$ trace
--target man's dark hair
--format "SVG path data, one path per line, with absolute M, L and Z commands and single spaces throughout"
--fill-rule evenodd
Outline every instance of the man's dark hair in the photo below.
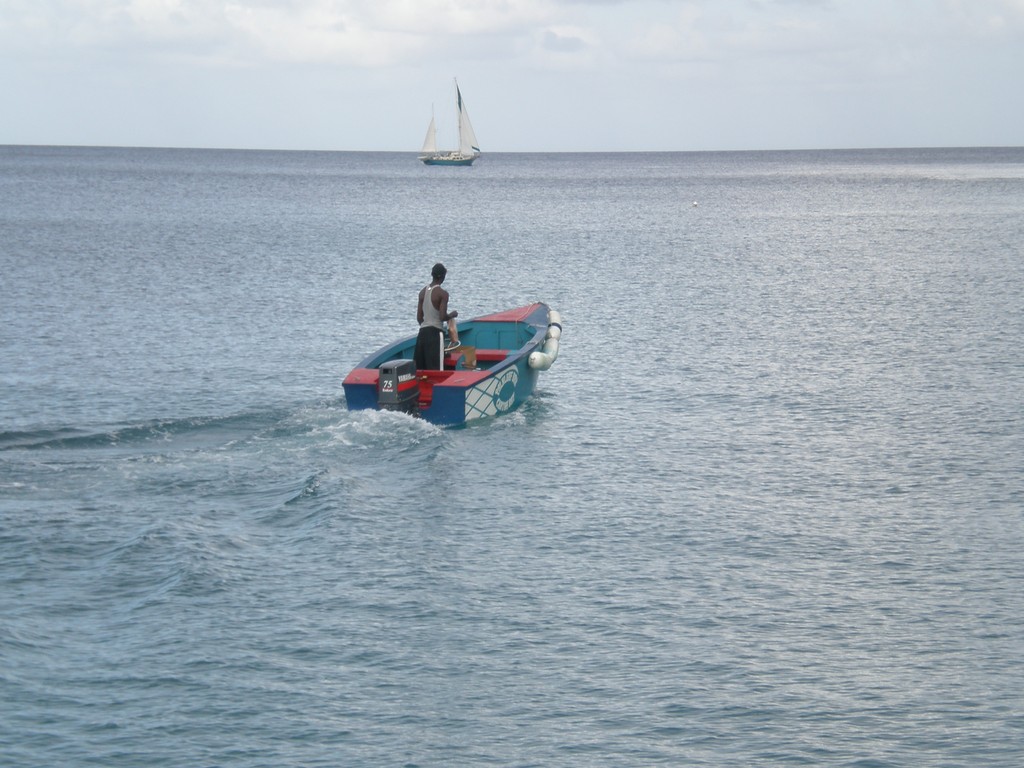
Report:
M 434 279 L 441 280 L 445 278 L 447 271 L 445 267 L 442 263 L 437 263 L 432 267 L 431 274 Z

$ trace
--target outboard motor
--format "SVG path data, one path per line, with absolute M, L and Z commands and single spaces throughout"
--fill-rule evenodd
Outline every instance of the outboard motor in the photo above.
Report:
M 392 410 L 412 414 L 417 414 L 420 389 L 414 361 L 406 359 L 395 359 L 382 364 L 379 369 L 378 394 L 378 408 L 385 410 Z

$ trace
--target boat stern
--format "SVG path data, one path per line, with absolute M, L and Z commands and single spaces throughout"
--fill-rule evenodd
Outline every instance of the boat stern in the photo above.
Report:
M 352 370 L 343 381 L 343 388 L 348 409 L 355 410 L 375 409 L 378 407 L 377 396 L 379 381 L 379 370 L 361 367 Z

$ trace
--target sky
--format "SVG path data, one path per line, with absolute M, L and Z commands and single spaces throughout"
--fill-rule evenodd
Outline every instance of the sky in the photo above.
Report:
M 441 147 L 454 147 L 454 78 L 458 81 L 483 152 L 686 151 L 1024 145 L 1024 0 L 233 0 L 0 0 L 0 144 L 189 147 L 305 150 L 418 151 L 432 113 L 436 116 Z

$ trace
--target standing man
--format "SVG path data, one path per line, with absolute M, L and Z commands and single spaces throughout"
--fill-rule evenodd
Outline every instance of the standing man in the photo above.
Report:
M 446 268 L 442 263 L 436 263 L 431 270 L 432 282 L 419 291 L 417 306 L 417 321 L 420 326 L 415 348 L 414 359 L 417 369 L 443 370 L 443 356 L 444 350 L 443 335 L 444 323 L 448 323 L 450 339 L 450 349 L 459 346 L 458 334 L 455 322 L 458 311 L 448 312 L 449 293 L 441 287 L 446 275 Z

